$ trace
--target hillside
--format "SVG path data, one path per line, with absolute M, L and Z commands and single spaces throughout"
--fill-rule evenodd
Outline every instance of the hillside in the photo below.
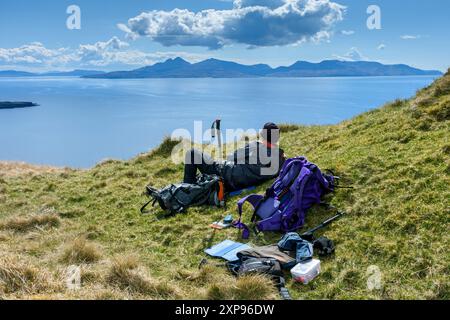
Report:
M 329 60 L 318 63 L 312 63 L 303 61 L 299 61 L 290 66 L 274 68 L 264 64 L 248 65 L 214 59 L 209 59 L 196 63 L 190 63 L 180 58 L 175 58 L 149 66 L 129 71 L 118 71 L 94 75 L 87 75 L 83 78 L 98 78 L 111 79 L 134 78 L 235 78 L 258 77 L 327 77 L 388 76 L 431 75 L 441 75 L 441 71 L 427 70 L 422 70 L 405 65 L 385 65 L 377 62 L 355 61 L 347 61 Z
M 226 238 L 240 240 L 236 229 L 213 233 L 208 225 L 224 216 L 223 210 L 208 208 L 193 208 L 186 214 L 164 219 L 160 214 L 153 216 L 142 216 L 137 212 L 144 199 L 141 194 L 145 185 L 151 182 L 157 188 L 182 179 L 182 166 L 174 166 L 168 159 L 172 144 L 166 140 L 158 149 L 129 161 L 106 161 L 85 172 L 67 169 L 63 171 L 29 170 L 21 175 L 0 173 L 0 298 L 59 299 L 64 298 L 107 299 L 139 298 L 150 299 L 186 298 L 203 299 L 269 299 L 278 297 L 270 283 L 264 278 L 255 277 L 236 280 L 221 267 L 208 267 L 200 272 L 197 267 L 205 248 Z M 323 273 L 307 287 L 287 282 L 295 299 L 449 299 L 450 256 L 448 252 L 449 245 L 450 153 L 450 71 L 445 76 L 407 101 L 397 101 L 337 125 L 304 127 L 292 125 L 283 127 L 282 145 L 288 156 L 305 155 L 320 166 L 333 169 L 354 185 L 355 190 L 340 190 L 331 201 L 334 205 L 347 211 L 347 216 L 326 230 L 325 234 L 336 242 L 337 251 L 334 257 L 322 260 Z M 64 279 L 65 269 L 72 264 L 81 265 L 82 289 L 67 290 Z M 381 271 L 381 288 L 370 291 L 366 286 L 374 265 Z M 306 219 L 309 228 L 331 214 L 314 208 Z M 281 235 L 265 234 L 249 239 L 256 245 L 275 243 Z M 236 199 L 231 199 L 228 210 L 234 213 Z M 258 189 L 261 193 L 267 185 Z M 247 208 L 247 220 L 251 214 Z

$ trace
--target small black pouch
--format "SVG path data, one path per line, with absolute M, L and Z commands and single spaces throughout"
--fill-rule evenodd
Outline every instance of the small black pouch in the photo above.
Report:
M 319 256 L 325 256 L 332 255 L 335 251 L 335 246 L 333 241 L 325 237 L 321 237 L 314 241 L 313 246 L 314 244 L 314 249 L 318 252 Z

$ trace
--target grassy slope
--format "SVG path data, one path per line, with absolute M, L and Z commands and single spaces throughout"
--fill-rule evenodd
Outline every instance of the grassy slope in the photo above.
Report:
M 199 272 L 197 266 L 206 247 L 226 238 L 240 240 L 235 229 L 213 233 L 207 224 L 223 217 L 224 211 L 210 208 L 193 208 L 186 214 L 167 219 L 138 215 L 138 208 L 144 200 L 140 192 L 148 182 L 159 187 L 182 179 L 182 167 L 172 165 L 168 158 L 169 144 L 165 143 L 156 151 L 127 162 L 109 161 L 87 171 L 73 171 L 0 177 L 0 297 L 11 298 L 268 298 L 277 297 L 267 280 L 259 278 L 245 278 L 237 281 L 221 268 L 211 267 Z M 449 73 L 432 86 L 419 92 L 417 97 L 408 101 L 398 101 L 335 126 L 285 127 L 282 144 L 289 156 L 304 155 L 324 168 L 333 168 L 354 184 L 355 190 L 340 190 L 331 202 L 350 214 L 324 232 L 337 242 L 336 256 L 323 261 L 323 274 L 308 286 L 288 283 L 296 299 L 380 299 L 449 299 L 449 202 L 450 144 L 449 140 L 450 78 Z M 67 265 L 82 263 L 82 290 L 72 291 L 65 288 L 63 278 Z M 373 264 L 382 271 L 382 289 L 367 290 L 368 269 Z M 266 234 L 250 239 L 252 244 L 258 245 L 276 242 L 280 235 Z M 308 225 L 313 225 L 330 214 L 314 208 L 309 214 Z M 236 199 L 231 200 L 228 206 L 233 213 Z

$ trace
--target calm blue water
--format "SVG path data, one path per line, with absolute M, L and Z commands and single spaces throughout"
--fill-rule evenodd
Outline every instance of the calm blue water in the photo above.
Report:
M 89 167 L 106 158 L 127 159 L 158 145 L 164 136 L 171 134 L 174 129 L 185 128 L 192 132 L 194 120 L 204 121 L 207 128 L 214 119 L 221 117 L 225 128 L 258 128 L 265 122 L 309 124 L 330 124 L 339 122 L 395 99 L 411 97 L 419 89 L 431 83 L 434 77 L 381 77 L 377 78 L 317 78 L 279 79 L 275 78 L 253 79 L 171 79 L 117 80 L 92 80 L 73 78 L 38 78 L 0 79 L 0 100 L 32 101 L 41 104 L 36 108 L 0 110 L 0 160 L 25 161 L 31 163 L 78 167 Z

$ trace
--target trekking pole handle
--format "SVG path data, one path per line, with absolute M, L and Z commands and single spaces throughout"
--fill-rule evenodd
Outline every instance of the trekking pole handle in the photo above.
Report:
M 216 119 L 213 123 L 211 127 L 212 133 L 213 133 L 213 137 L 215 137 L 215 134 L 219 131 L 221 130 L 221 119 Z

